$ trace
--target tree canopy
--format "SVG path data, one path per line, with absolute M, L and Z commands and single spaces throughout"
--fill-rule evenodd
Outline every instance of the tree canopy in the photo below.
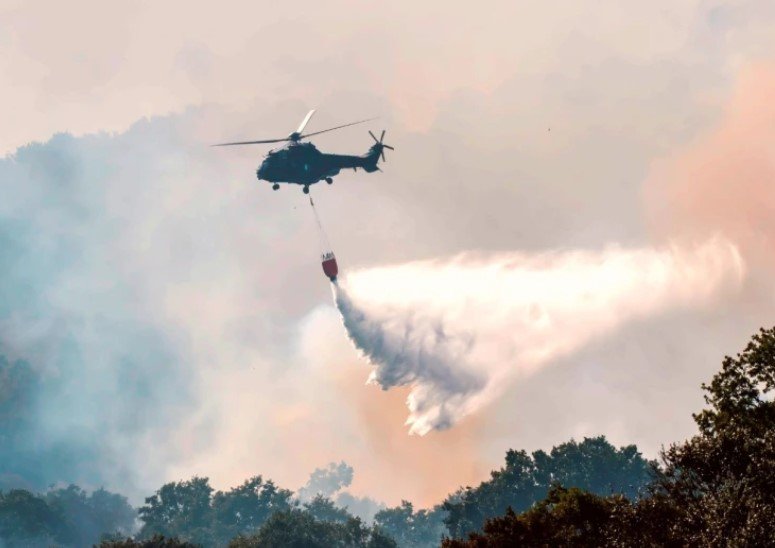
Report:
M 467 540 L 447 539 L 443 545 L 449 548 L 502 546 L 509 545 L 604 546 L 770 546 L 775 538 L 775 405 L 772 396 L 775 385 L 775 327 L 757 333 L 741 353 L 723 360 L 722 367 L 709 384 L 704 384 L 706 408 L 694 415 L 699 432 L 688 441 L 671 446 L 661 454 L 661 466 L 655 468 L 656 476 L 644 494 L 631 500 L 620 494 L 601 496 L 575 489 L 553 488 L 542 502 L 520 514 L 509 508 L 504 516 L 487 520 L 481 533 L 470 533 Z
M 208 479 L 195 477 L 188 481 L 167 483 L 152 496 L 145 499 L 146 504 L 139 509 L 139 516 L 143 524 L 138 538 L 149 538 L 155 535 L 173 537 L 203 545 L 224 545 L 237 535 L 255 531 L 275 513 L 289 510 L 292 506 L 292 491 L 278 488 L 272 481 L 264 481 L 261 476 L 257 476 L 228 491 L 213 492 Z
M 100 489 L 89 494 L 76 486 L 50 490 L 44 495 L 37 495 L 25 490 L 12 490 L 6 493 L 0 492 L 0 538 L 7 546 L 33 546 L 42 545 L 87 546 L 98 543 L 103 534 L 127 535 L 132 531 L 136 514 L 125 497 Z
M 346 522 L 317 520 L 309 511 L 296 509 L 288 511 L 275 513 L 253 536 L 241 536 L 235 539 L 229 544 L 230 548 L 252 548 L 275 547 L 300 548 L 329 548 L 333 547 L 352 548 L 396 548 L 396 542 L 375 526 L 367 528 L 359 518 L 349 518 Z
M 462 537 L 470 532 L 479 531 L 487 519 L 503 515 L 509 507 L 518 514 L 544 498 L 554 484 L 576 488 L 602 495 L 617 493 L 636 498 L 651 481 L 655 463 L 645 460 L 633 445 L 617 449 L 606 440 L 604 436 L 592 438 L 585 438 L 581 443 L 572 440 L 553 448 L 550 452 L 536 451 L 529 455 L 524 451 L 507 451 L 505 467 L 491 473 L 491 479 L 474 488 L 469 487 L 459 491 L 444 502 L 443 507 L 448 513 L 445 522 L 452 537 Z
M 442 538 L 447 532 L 444 522 L 445 513 L 441 506 L 437 506 L 429 510 L 422 509 L 415 511 L 412 503 L 408 501 L 402 501 L 401 505 L 379 511 L 375 516 L 375 524 L 394 539 L 400 547 L 415 547 L 420 548 L 438 546 Z

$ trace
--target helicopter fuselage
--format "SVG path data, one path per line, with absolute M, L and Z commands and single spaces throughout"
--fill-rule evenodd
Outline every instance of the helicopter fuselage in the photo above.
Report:
M 360 168 L 367 172 L 373 172 L 378 170 L 377 163 L 382 150 L 382 143 L 375 143 L 365 155 L 345 155 L 322 153 L 312 143 L 306 142 L 292 141 L 283 147 L 270 151 L 257 169 L 257 176 L 259 180 L 264 180 L 275 184 L 280 183 L 298 184 L 307 187 L 323 180 L 330 182 L 332 177 L 336 176 L 343 169 L 350 168 L 356 170 Z

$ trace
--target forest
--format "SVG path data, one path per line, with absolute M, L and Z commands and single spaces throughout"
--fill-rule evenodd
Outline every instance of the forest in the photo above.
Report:
M 693 415 L 698 430 L 689 440 L 666 447 L 655 461 L 645 460 L 634 445 L 616 448 L 604 436 L 569 441 L 546 451 L 508 450 L 503 466 L 477 486 L 462 487 L 431 508 L 417 509 L 407 500 L 397 506 L 378 509 L 370 520 L 355 516 L 348 505 L 321 492 L 292 492 L 259 475 L 228 491 L 215 491 L 207 478 L 200 477 L 164 484 L 138 508 L 133 508 L 126 497 L 100 489 L 90 493 L 74 485 L 37 492 L 21 489 L 0 490 L 0 547 L 100 545 L 106 547 L 202 546 L 417 547 L 443 546 L 447 548 L 511 546 L 765 546 L 775 537 L 775 440 L 775 328 L 761 329 L 740 353 L 724 358 L 719 371 L 703 386 L 705 407 Z M 0 363 L 0 378 L 11 384 L 18 368 L 5 360 Z M 5 404 L 0 393 L 0 419 Z

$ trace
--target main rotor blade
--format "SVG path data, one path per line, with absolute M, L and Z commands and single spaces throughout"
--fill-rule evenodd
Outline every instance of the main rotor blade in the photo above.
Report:
M 261 140 L 253 141 L 235 142 L 215 144 L 210 146 L 228 146 L 241 145 L 260 144 L 264 144 L 284 142 L 290 140 L 287 138 L 280 138 L 282 139 Z
M 342 128 L 348 127 L 354 125 L 363 123 L 377 119 L 378 118 L 372 118 L 358 121 L 327 129 L 307 134 L 299 136 L 301 138 L 305 138 L 320 134 Z
M 315 112 L 315 109 L 311 109 L 308 113 L 304 119 L 301 123 L 296 131 L 296 133 L 301 134 L 308 123 Z

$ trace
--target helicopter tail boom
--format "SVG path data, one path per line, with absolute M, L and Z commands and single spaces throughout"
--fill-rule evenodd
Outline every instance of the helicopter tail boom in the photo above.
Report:
M 379 170 L 378 164 L 380 159 L 385 160 L 384 149 L 395 150 L 392 146 L 383 143 L 385 132 L 384 130 L 379 141 L 370 130 L 369 134 L 374 138 L 375 142 L 364 155 L 347 155 L 325 154 L 326 158 L 335 169 L 362 169 L 367 172 L 371 173 Z

